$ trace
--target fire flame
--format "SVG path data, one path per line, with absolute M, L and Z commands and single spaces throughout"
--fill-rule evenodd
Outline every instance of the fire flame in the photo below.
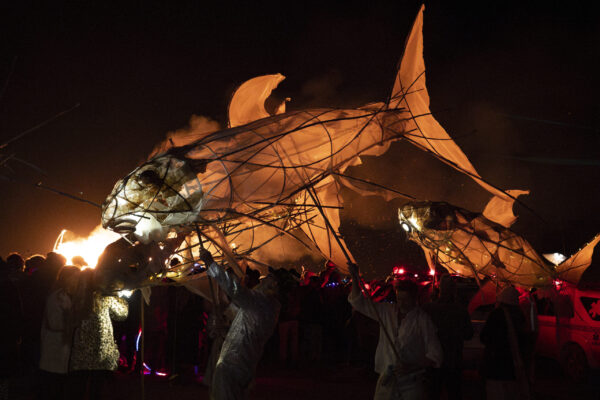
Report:
M 57 239 L 53 250 L 67 258 L 67 265 L 72 265 L 74 256 L 81 256 L 88 265 L 85 267 L 93 268 L 96 266 L 99 257 L 107 245 L 115 241 L 121 237 L 115 232 L 106 230 L 99 225 L 85 238 L 81 237 L 67 240 L 65 236 L 69 231 L 65 229 L 62 230 Z

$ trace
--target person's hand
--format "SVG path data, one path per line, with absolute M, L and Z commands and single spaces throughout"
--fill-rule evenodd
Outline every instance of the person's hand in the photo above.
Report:
M 201 249 L 200 252 L 199 258 L 200 256 L 200 258 L 206 266 L 208 268 L 214 261 L 214 260 L 211 253 L 207 250 L 205 249 Z
M 348 270 L 350 274 L 353 278 L 358 277 L 359 271 L 358 265 L 353 263 L 348 263 Z

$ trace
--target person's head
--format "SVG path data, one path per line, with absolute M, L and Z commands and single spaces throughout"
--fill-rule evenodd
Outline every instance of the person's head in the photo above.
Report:
M 519 306 L 519 291 L 512 286 L 508 286 L 502 290 L 502 291 L 498 296 L 497 300 L 498 304 L 502 305 Z
M 25 263 L 21 255 L 17 253 L 12 253 L 7 257 L 6 261 L 6 265 L 9 270 L 14 271 L 23 271 L 23 266 L 24 268 Z
M 325 262 L 324 267 L 325 270 L 335 269 L 336 268 L 336 264 L 329 260 Z
M 394 288 L 396 295 L 396 299 L 399 309 L 401 313 L 405 314 L 412 310 L 417 304 L 418 292 L 418 285 L 414 282 L 410 280 L 397 280 L 394 284 Z
M 46 267 L 48 267 L 51 269 L 55 269 L 57 270 L 61 268 L 66 265 L 66 258 L 62 255 L 58 253 L 54 252 L 49 252 L 46 256 Z
M 77 255 L 72 258 L 72 264 L 77 267 L 82 268 L 88 266 L 88 264 L 82 256 Z
M 59 272 L 56 280 L 55 287 L 57 289 L 61 289 L 70 295 L 75 295 L 77 291 L 79 283 L 79 279 L 81 271 L 78 267 L 74 266 L 63 266 Z
M 30 257 L 25 261 L 25 272 L 30 275 L 34 273 L 35 273 L 43 268 L 45 263 L 45 259 L 43 256 L 39 255 L 35 255 Z
M 278 296 L 279 292 L 279 285 L 277 280 L 274 275 L 270 274 L 260 279 L 259 283 L 252 289 L 258 292 L 262 293 L 268 296 L 274 296 L 272 297 Z

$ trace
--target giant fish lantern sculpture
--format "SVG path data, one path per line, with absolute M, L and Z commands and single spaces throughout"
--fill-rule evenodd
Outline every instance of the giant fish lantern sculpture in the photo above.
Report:
M 483 182 L 465 155 L 431 114 L 425 79 L 422 32 L 423 12 L 421 8 L 408 38 L 392 92 L 386 101 L 351 109 L 324 108 L 285 112 L 285 103 L 271 116 L 265 109 L 265 100 L 284 77 L 280 74 L 257 77 L 241 85 L 233 96 L 229 108 L 229 128 L 191 138 L 189 143 L 164 149 L 117 182 L 112 192 L 105 200 L 102 211 L 102 226 L 120 233 L 132 233 L 143 242 L 160 242 L 174 232 L 188 232 L 190 237 L 179 251 L 184 261 L 173 274 L 174 278 L 187 276 L 196 262 L 194 252 L 200 244 L 213 247 L 215 256 L 231 255 L 231 246 L 236 248 L 236 256 L 260 263 L 264 262 L 256 250 L 282 235 L 291 237 L 335 263 L 343 270 L 352 257 L 339 234 L 339 210 L 343 205 L 339 194 L 340 186 L 346 186 L 363 193 L 380 193 L 379 188 L 344 175 L 346 167 L 359 164 L 361 155 L 377 156 L 383 154 L 393 141 L 405 140 L 469 175 L 488 190 L 501 197 L 507 197 L 504 193 Z
M 583 273 L 591 263 L 594 248 L 600 239 L 600 234 L 569 259 L 556 264 L 550 263 L 540 256 L 525 239 L 509 229 L 516 218 L 512 213 L 512 200 L 503 201 L 495 197 L 487 205 L 482 215 L 442 202 L 410 202 L 398 210 L 399 222 L 411 241 L 420 244 L 432 269 L 436 262 L 450 272 L 477 279 L 488 278 L 501 284 L 508 283 L 523 287 L 550 287 L 557 278 L 577 285 Z M 525 192 L 509 191 L 515 197 Z

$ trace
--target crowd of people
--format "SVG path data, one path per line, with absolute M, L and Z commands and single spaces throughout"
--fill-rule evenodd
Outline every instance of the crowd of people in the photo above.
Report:
M 178 286 L 156 286 L 150 295 L 139 290 L 107 293 L 98 289 L 92 269 L 66 265 L 66 259 L 55 252 L 24 259 L 16 252 L 0 262 L 0 307 L 2 320 L 9 321 L 1 332 L 0 353 L 6 362 L 0 363 L 0 399 L 9 399 L 14 380 L 27 375 L 37 399 L 65 399 L 103 398 L 107 379 L 118 370 L 122 374 L 152 374 L 169 377 L 175 381 L 198 380 L 210 388 L 211 399 L 245 399 L 259 361 L 293 369 L 312 368 L 316 365 L 360 365 L 375 371 L 379 376 L 375 390 L 375 399 L 440 399 L 443 391 L 451 399 L 460 399 L 463 343 L 474 335 L 466 305 L 458 300 L 455 280 L 450 274 L 423 283 L 394 273 L 384 280 L 364 282 L 356 265 L 349 264 L 350 277 L 345 276 L 329 261 L 318 274 L 302 269 L 277 269 L 262 277 L 258 271 L 248 267 L 242 280 L 204 251 L 202 257 L 210 276 L 219 285 L 218 300 L 197 296 Z M 491 312 L 480 337 L 485 349 L 480 372 L 486 383 L 489 398 L 527 398 L 530 378 L 528 372 L 535 333 L 530 330 L 519 305 L 519 291 L 508 286 L 498 298 L 498 307 Z
M 66 266 L 66 258 L 56 253 L 48 253 L 46 257 L 37 255 L 24 260 L 19 254 L 10 254 L 1 266 L 0 289 L 2 317 L 9 322 L 3 332 L 2 348 L 3 364 L 1 387 L 3 398 L 11 398 L 11 379 L 19 374 L 30 376 L 38 398 L 64 398 L 83 399 L 88 391 L 93 399 L 101 393 L 106 376 L 118 367 L 120 353 L 114 338 L 112 320 L 124 320 L 128 314 L 128 302 L 122 298 L 103 294 L 95 289 L 94 271 L 76 266 Z

